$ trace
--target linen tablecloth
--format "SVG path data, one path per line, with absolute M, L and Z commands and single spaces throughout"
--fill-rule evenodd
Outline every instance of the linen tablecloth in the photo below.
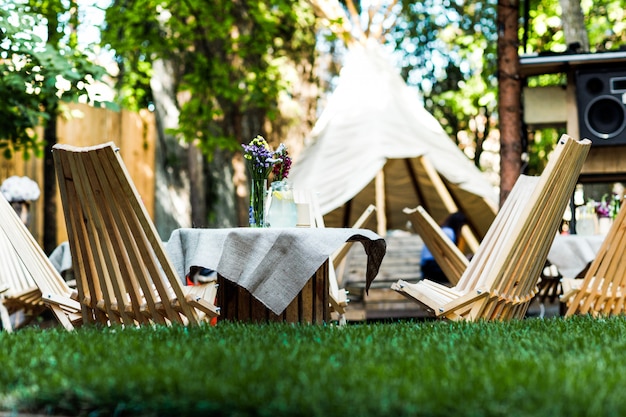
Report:
M 604 240 L 605 235 L 557 235 L 549 251 L 547 258 L 549 262 L 555 265 L 563 277 L 570 278 L 576 278 L 579 274 L 588 264 L 594 260 Z
M 276 314 L 281 314 L 289 304 L 298 294 L 317 269 L 345 242 L 361 242 L 367 255 L 366 282 L 366 291 L 376 276 L 386 250 L 386 243 L 384 239 L 372 231 L 364 229 L 336 228 L 243 228 L 201 229 L 181 228 L 173 231 L 166 245 L 166 250 L 179 276 L 184 277 L 192 266 L 212 269 L 225 278 L 245 288 L 256 298 Z

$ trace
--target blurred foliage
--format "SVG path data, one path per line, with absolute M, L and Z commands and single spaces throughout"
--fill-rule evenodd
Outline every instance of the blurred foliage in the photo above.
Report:
M 163 59 L 175 63 L 176 88 L 181 112 L 179 134 L 190 142 L 199 138 L 203 150 L 209 154 L 216 148 L 238 149 L 243 124 L 260 128 L 277 115 L 277 96 L 291 87 L 280 71 L 287 63 L 315 62 L 315 47 L 329 40 L 317 36 L 319 29 L 310 4 L 306 0 L 236 1 L 229 0 L 199 1 L 114 0 L 108 9 L 102 44 L 113 49 L 120 69 L 117 87 L 122 105 L 134 109 L 148 107 L 153 102 L 150 85 L 153 61 Z M 453 2 L 400 0 L 396 2 L 384 2 L 384 12 L 394 16 L 393 25 L 387 25 L 385 41 L 397 51 L 404 78 L 419 89 L 427 109 L 439 119 L 447 132 L 463 146 L 473 148 L 478 161 L 482 141 L 497 127 L 496 26 L 496 1 L 476 2 Z M 50 0 L 3 1 L 0 17 L 1 91 L 8 99 L 1 105 L 0 146 L 8 152 L 13 148 L 38 149 L 34 134 L 29 128 L 51 117 L 46 111 L 58 101 L 75 100 L 86 93 L 85 84 L 105 74 L 77 46 L 76 32 L 70 29 L 77 23 L 72 1 Z M 626 42 L 626 0 L 581 0 L 592 52 L 615 50 Z M 523 33 L 524 22 L 520 22 L 520 39 L 527 39 L 526 44 L 520 46 L 520 53 L 560 53 L 566 50 L 558 0 L 531 0 L 527 34 Z M 563 75 L 547 75 L 528 79 L 529 86 L 563 84 Z M 53 39 L 42 39 L 32 29 L 45 24 Z M 355 2 L 364 20 L 373 19 L 365 2 Z M 69 82 L 69 89 L 59 92 L 55 81 L 60 76 Z M 529 152 L 539 154 L 544 143 L 530 144 Z
M 180 113 L 178 133 L 184 140 L 196 142 L 209 157 L 216 148 L 238 150 L 242 141 L 249 141 L 250 137 L 242 137 L 243 124 L 253 124 L 260 133 L 267 119 L 271 120 L 277 115 L 278 94 L 287 89 L 287 81 L 281 76 L 281 67 L 289 60 L 296 62 L 314 62 L 315 32 L 315 19 L 310 5 L 305 0 L 237 1 L 228 0 L 198 1 L 115 0 L 107 10 L 106 25 L 103 34 L 103 41 L 114 50 L 121 70 L 118 84 L 122 102 L 133 107 L 144 107 L 152 101 L 149 84 L 154 61 L 160 59 L 174 63 L 174 76 Z
M 442 2 L 435 0 L 419 1 L 400 1 L 398 19 L 386 39 L 402 56 L 403 75 L 408 83 L 420 89 L 426 106 L 440 121 L 448 133 L 460 143 L 465 138 L 474 144 L 459 143 L 461 147 L 468 146 L 476 150 L 475 163 L 479 165 L 481 143 L 492 129 L 497 128 L 497 54 L 496 1 L 476 2 Z M 581 5 L 583 10 L 592 52 L 612 50 L 626 46 L 626 0 L 582 0 Z M 520 39 L 528 38 L 527 45 L 520 45 L 520 53 L 561 53 L 567 50 L 563 32 L 559 0 L 531 0 L 528 33 L 524 34 L 523 10 L 520 10 Z M 527 169 L 531 172 L 541 171 L 547 157 L 561 132 L 557 129 L 546 129 L 534 134 L 528 146 Z M 552 74 L 529 78 L 528 86 L 565 85 L 565 74 Z
M 403 1 L 396 26 L 391 30 L 387 40 L 398 50 L 405 51 L 402 60 L 403 74 L 408 83 L 417 87 L 423 95 L 425 107 L 439 120 L 446 131 L 462 147 L 470 147 L 465 152 L 474 159 L 478 167 L 483 143 L 494 126 L 497 107 L 497 86 L 496 67 L 497 61 L 496 2 L 492 0 L 485 2 L 448 2 L 444 5 L 438 0 L 427 0 L 422 2 Z
M 584 14 L 591 53 L 602 52 L 626 48 L 626 0 L 581 0 L 581 7 Z M 520 53 L 555 54 L 567 52 L 568 46 L 565 40 L 561 18 L 561 9 L 558 0 L 532 0 L 530 4 L 530 12 L 526 45 L 521 45 Z M 547 157 L 553 148 L 561 134 L 566 133 L 565 128 L 543 128 L 531 133 L 529 138 L 528 147 L 528 171 L 531 175 L 541 171 L 545 165 Z M 565 73 L 530 76 L 527 81 L 528 87 L 536 87 L 556 85 L 565 86 L 568 80 Z M 524 38 L 520 33 L 520 39 Z
M 86 53 L 62 41 L 62 25 L 53 28 L 51 34 L 60 34 L 53 44 L 49 39 L 44 39 L 39 33 L 46 32 L 46 22 L 56 19 L 56 15 L 64 13 L 63 3 L 50 1 L 30 2 L 2 1 L 0 12 L 0 95 L 3 99 L 0 103 L 0 150 L 5 158 L 10 158 L 15 151 L 23 151 L 26 159 L 33 153 L 41 157 L 44 138 L 39 138 L 34 131 L 35 127 L 45 125 L 52 117 L 56 117 L 59 103 L 74 101 L 89 94 L 86 87 L 94 81 L 102 78 L 105 73 L 104 68 L 94 64 Z M 44 18 L 51 15 L 54 19 Z
M 585 16 L 585 22 L 590 43 L 590 52 L 598 52 L 614 50 L 626 45 L 626 0 L 581 0 L 581 7 Z M 548 52 L 561 53 L 567 50 L 561 19 L 561 10 L 558 0 L 530 0 L 530 12 L 528 42 L 526 46 L 522 45 L 523 49 L 526 53 L 544 53 Z

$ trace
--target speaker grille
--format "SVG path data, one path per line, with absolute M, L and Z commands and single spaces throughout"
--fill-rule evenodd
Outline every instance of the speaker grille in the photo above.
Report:
M 576 91 L 579 123 L 580 137 L 590 139 L 595 146 L 620 145 L 626 144 L 626 69 L 605 70 L 597 69 L 579 70 L 576 75 Z
M 601 96 L 591 101 L 586 107 L 584 115 L 584 123 L 594 135 L 601 139 L 611 139 L 623 132 L 626 119 L 624 112 L 624 105 L 614 97 L 610 96 Z

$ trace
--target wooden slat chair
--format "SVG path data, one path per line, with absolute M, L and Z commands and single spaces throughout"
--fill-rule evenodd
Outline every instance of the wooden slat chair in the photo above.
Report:
M 52 310 L 61 325 L 69 330 L 73 329 L 75 324 L 80 323 L 80 307 L 76 299 L 75 291 L 71 289 L 56 270 L 35 239 L 14 210 L 4 197 L 0 196 L 0 286 L 4 290 L 0 296 L 0 316 L 2 320 L 3 328 L 7 331 L 12 331 L 13 327 L 10 318 L 10 314 L 22 312 L 25 320 L 17 325 L 24 325 L 48 308 Z
M 429 248 L 436 261 L 441 267 L 448 280 L 455 286 L 469 264 L 469 260 L 452 240 L 443 232 L 441 228 L 421 205 L 415 208 L 406 208 L 403 210 L 411 222 L 412 226 L 415 231 Z M 546 261 L 546 264 L 542 270 L 536 296 L 540 304 L 541 312 L 541 317 L 543 317 L 545 309 L 544 305 L 546 301 L 553 303 L 561 293 L 561 278 L 553 265 Z
M 563 134 L 541 177 L 520 176 L 475 254 L 455 286 L 451 288 L 425 279 L 414 284 L 400 280 L 392 285 L 393 289 L 433 310 L 437 317 L 453 320 L 506 320 L 524 317 L 530 301 L 537 291 L 537 283 L 551 245 L 591 144 L 589 140 L 577 141 Z
M 403 211 L 409 219 L 414 230 L 421 238 L 450 282 L 454 285 L 458 283 L 460 278 L 467 268 L 469 264 L 469 260 L 452 240 L 445 234 L 441 228 L 422 206 L 418 206 L 415 208 L 405 208 Z
M 52 148 L 66 223 L 74 273 L 84 322 L 89 323 L 133 325 L 179 323 L 184 325 L 205 323 L 220 314 L 214 303 L 217 285 L 213 282 L 197 286 L 183 286 L 168 258 L 161 240 L 114 144 L 109 143 L 83 148 L 58 144 Z
M 348 296 L 348 291 L 344 288 L 339 288 L 339 281 L 337 271 L 342 269 L 345 258 L 353 242 L 347 242 L 339 247 L 330 258 L 331 264 L 329 270 L 329 297 L 332 309 L 339 317 L 340 324 L 345 323 L 345 318 L 346 310 L 349 301 Z M 296 190 L 294 194 L 295 200 L 298 203 L 308 204 L 310 212 L 310 226 L 315 227 L 324 228 L 325 224 L 318 200 L 314 192 L 310 190 Z M 376 210 L 374 205 L 370 204 L 359 217 L 352 226 L 354 228 L 360 228 L 365 227 L 372 217 Z
M 626 250 L 626 210 L 622 209 L 619 212 L 605 238 L 595 258 L 582 279 L 568 278 L 561 278 L 563 293 L 559 299 L 567 306 L 565 317 L 577 314 L 590 314 L 594 316 L 600 316 L 623 315 L 626 311 L 626 258 L 624 254 Z

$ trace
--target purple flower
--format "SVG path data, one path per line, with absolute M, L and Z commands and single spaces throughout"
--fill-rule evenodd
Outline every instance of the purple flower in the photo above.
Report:
M 244 152 L 244 156 L 251 175 L 255 178 L 267 178 L 272 170 L 276 161 L 274 160 L 272 151 L 266 141 L 262 136 L 257 136 L 247 145 L 242 145 Z
M 242 145 L 244 153 L 244 157 L 252 178 L 265 179 L 269 177 L 270 173 L 273 173 L 274 179 L 278 181 L 286 179 L 289 173 L 292 161 L 288 153 L 287 147 L 281 143 L 276 151 L 273 152 L 265 139 L 261 136 L 257 136 L 247 145 Z

